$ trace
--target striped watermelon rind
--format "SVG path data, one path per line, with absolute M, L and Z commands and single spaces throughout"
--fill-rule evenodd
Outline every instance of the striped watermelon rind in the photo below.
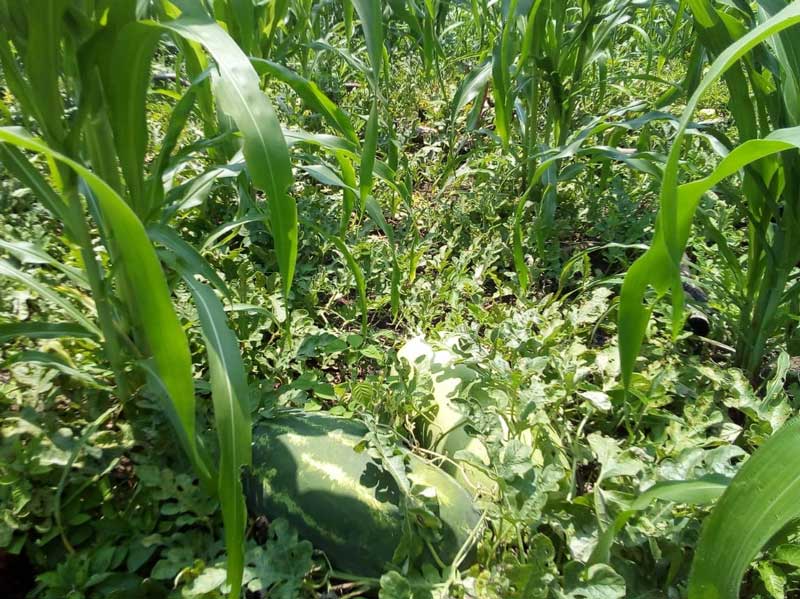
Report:
M 402 538 L 404 518 L 401 493 L 390 474 L 366 452 L 357 452 L 355 448 L 367 433 L 367 427 L 358 422 L 322 414 L 289 413 L 279 416 L 255 429 L 253 446 L 253 466 L 243 477 L 249 511 L 255 516 L 264 515 L 271 519 L 284 517 L 306 538 L 325 553 L 335 569 L 366 577 L 378 577 L 386 571 Z M 442 540 L 435 549 L 443 563 L 452 562 L 479 522 L 479 515 L 468 492 L 443 470 L 409 452 L 408 478 L 414 483 L 435 489 L 442 523 Z M 469 557 L 461 566 L 469 566 Z

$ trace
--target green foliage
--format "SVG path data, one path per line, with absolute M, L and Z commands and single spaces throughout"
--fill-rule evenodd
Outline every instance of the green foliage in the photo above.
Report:
M 382 597 L 386 598 L 791 597 L 800 589 L 796 480 L 800 284 L 798 280 L 798 3 L 509 0 L 497 3 L 393 0 L 36 1 L 0 0 L 0 356 L 0 587 L 7 563 L 29 597 Z M 285 492 L 266 494 L 270 510 L 244 510 L 240 473 L 251 464 L 252 440 L 263 479 L 280 475 Z M 379 501 L 396 488 L 390 532 L 365 517 L 350 523 L 357 488 Z M 289 420 L 334 422 L 353 433 L 307 431 L 264 448 L 259 435 Z M 469 509 L 468 525 L 452 538 L 451 486 Z M 318 526 L 274 506 L 279 499 L 326 523 Z M 309 458 L 338 467 L 336 482 L 314 471 Z

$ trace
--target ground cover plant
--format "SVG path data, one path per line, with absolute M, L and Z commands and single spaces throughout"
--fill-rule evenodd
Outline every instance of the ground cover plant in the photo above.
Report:
M 800 422 L 794 416 L 800 400 L 800 3 L 795 1 L 517 0 L 0 0 L 0 516 L 0 580 L 8 597 L 314 597 L 446 598 L 791 597 L 800 593 Z

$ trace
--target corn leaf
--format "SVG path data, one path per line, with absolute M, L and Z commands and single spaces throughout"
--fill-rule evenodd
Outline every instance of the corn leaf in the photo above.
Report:
M 200 10 L 188 10 L 178 19 L 163 23 L 163 26 L 189 40 L 202 44 L 215 60 L 219 73 L 214 84 L 215 93 L 222 110 L 234 120 L 244 139 L 244 155 L 250 176 L 256 186 L 266 192 L 270 203 L 270 220 L 285 296 L 290 291 L 296 265 L 298 236 L 297 209 L 295 200 L 286 192 L 293 179 L 288 149 L 272 104 L 259 87 L 259 77 L 247 57 L 218 24 Z
M 150 71 L 152 55 L 163 30 L 140 22 L 132 22 L 122 28 L 115 37 L 110 64 L 106 70 L 108 79 L 105 86 L 108 97 L 115 145 L 129 194 L 129 200 L 140 219 L 146 219 L 148 210 L 144 179 L 144 163 L 148 142 L 148 129 L 146 115 L 147 104 L 146 99 L 151 80 Z
M 511 101 L 508 77 L 508 54 L 502 41 L 498 41 L 493 50 L 492 57 L 492 89 L 495 105 L 495 125 L 496 131 L 506 149 L 508 148 L 511 123 L 511 113 L 508 107 Z
M 146 184 L 147 199 L 146 204 L 147 217 L 152 217 L 162 206 L 164 199 L 164 187 L 163 176 L 169 165 L 170 158 L 177 145 L 180 135 L 183 130 L 194 107 L 201 86 L 205 78 L 201 78 L 190 87 L 172 109 L 168 125 L 161 143 L 161 147 L 158 154 L 152 164 L 150 176 Z
M 324 164 L 313 164 L 311 165 L 301 165 L 299 168 L 324 185 L 344 189 L 348 187 L 346 184 L 333 169 Z
M 53 215 L 57 219 L 65 225 L 68 233 L 74 238 L 75 224 L 66 204 L 39 172 L 30 162 L 25 155 L 13 146 L 6 144 L 0 144 L 0 159 L 9 171 L 26 186 L 30 188 L 36 196 Z
M 342 0 L 343 17 L 345 33 L 345 37 L 349 45 L 353 35 L 353 22 L 354 10 L 352 0 Z
M 357 157 L 357 145 L 341 137 L 333 135 L 317 133 L 312 133 L 299 129 L 293 128 L 283 130 L 284 135 L 287 142 L 290 147 L 302 143 L 320 147 L 333 151 L 342 151 Z
M 198 312 L 208 357 L 215 424 L 220 450 L 219 476 L 216 483 L 223 515 L 225 541 L 227 553 L 227 579 L 230 586 L 230 597 L 240 597 L 244 564 L 244 536 L 247 519 L 240 474 L 241 468 L 251 464 L 252 429 L 247 380 L 236 336 L 227 325 L 227 318 L 222 304 L 210 287 L 196 281 L 191 274 L 184 274 L 184 279 L 192 293 Z
M 350 141 L 356 144 L 360 142 L 350 119 L 315 83 L 299 75 L 287 67 L 265 59 L 251 59 L 253 66 L 260 75 L 268 75 L 290 86 L 309 108 L 324 118 L 330 126 L 336 129 Z
M 705 522 L 695 554 L 689 581 L 689 599 L 735 599 L 739 597 L 739 589 L 743 575 L 750 563 L 765 544 L 788 523 L 800 517 L 800 419 L 795 418 L 780 429 L 763 444 L 744 464 Z
M 393 226 L 387 222 L 380 206 L 373 196 L 369 196 L 366 201 L 365 210 L 370 218 L 381 230 L 386 236 L 389 242 L 392 253 L 392 267 L 390 297 L 393 318 L 397 318 L 399 313 L 400 301 L 400 286 L 402 274 L 397 258 L 397 248 Z
M 341 216 L 340 221 L 340 236 L 344 236 L 346 232 L 356 201 L 356 193 L 355 189 L 357 185 L 355 171 L 352 161 L 344 151 L 335 151 L 336 158 L 339 165 L 341 177 L 346 186 L 343 189 L 343 199 Z
M 692 115 L 703 93 L 733 65 L 751 50 L 770 37 L 800 22 L 800 3 L 793 3 L 741 37 L 718 55 L 686 105 L 664 172 L 656 231 L 652 245 L 631 267 L 624 280 L 620 300 L 619 343 L 622 377 L 628 387 L 652 307 L 643 303 L 647 289 L 652 286 L 660 297 L 671 289 L 673 296 L 673 328 L 682 321 L 683 295 L 680 277 L 680 259 L 687 242 L 696 207 L 704 193 L 721 180 L 755 161 L 775 153 L 800 147 L 800 127 L 777 130 L 765 138 L 747 141 L 734 150 L 705 178 L 678 186 L 679 159 L 683 140 Z M 738 597 L 742 578 L 749 564 L 769 539 L 790 522 L 800 516 L 800 420 L 795 419 L 782 428 L 759 448 L 738 473 L 705 523 L 690 576 L 689 595 L 691 599 L 733 599 Z M 707 28 L 714 25 L 714 15 L 702 13 L 703 3 L 691 3 L 696 16 Z
M 182 266 L 194 274 L 199 274 L 210 282 L 229 299 L 233 297 L 226 284 L 212 267 L 192 245 L 182 239 L 174 230 L 167 226 L 159 224 L 154 224 L 147 227 L 147 232 L 151 240 L 158 242 L 170 250 L 180 261 Z
M 59 354 L 33 350 L 29 350 L 20 352 L 9 357 L 3 363 L 4 367 L 10 364 L 21 363 L 34 363 L 50 369 L 56 370 L 90 387 L 101 389 L 107 392 L 111 392 L 111 388 L 105 385 L 87 373 L 74 367 L 67 358 Z
M 232 17 L 232 23 L 233 27 L 228 26 L 238 44 L 247 55 L 254 54 L 256 34 L 257 34 L 255 9 L 253 0 L 227 0 L 226 5 L 230 10 Z
M 729 479 L 717 475 L 713 475 L 694 480 L 675 480 L 658 482 L 640 495 L 631 503 L 629 507 L 618 514 L 611 524 L 600 535 L 598 541 L 588 561 L 589 566 L 599 563 L 605 563 L 610 564 L 611 560 L 610 550 L 616 535 L 622 530 L 629 520 L 639 512 L 648 508 L 655 500 L 659 500 L 691 505 L 708 505 L 718 499 L 731 483 Z
M 359 189 L 360 193 L 361 213 L 363 213 L 366 206 L 367 198 L 371 192 L 373 184 L 374 168 L 377 149 L 378 123 L 378 111 L 377 98 L 374 98 L 366 127 L 365 138 L 361 156 Z
M 4 28 L 0 28 L 0 65 L 2 65 L 5 83 L 19 104 L 24 114 L 35 117 L 41 123 L 42 118 L 30 84 L 24 79 L 16 56 L 12 51 L 12 47 Z
M 796 115 L 794 120 L 791 124 L 800 124 L 796 121 L 800 116 L 800 40 L 798 40 L 797 32 L 784 31 L 770 41 L 781 64 L 785 66 L 784 70 L 785 74 L 781 81 L 784 99 L 787 106 L 786 115 Z M 769 18 L 784 8 L 787 3 L 783 0 L 758 0 L 757 5 Z
M 220 238 L 235 231 L 242 225 L 252 223 L 259 222 L 264 223 L 264 216 L 260 214 L 250 214 L 235 220 L 225 223 L 216 229 L 206 238 L 201 247 L 201 252 L 209 251 L 216 246 Z
M 93 335 L 100 337 L 101 335 L 100 331 L 95 324 L 85 317 L 84 313 L 61 295 L 57 293 L 49 286 L 17 268 L 6 260 L 0 259 L 0 277 L 5 277 L 12 278 L 16 280 L 33 290 L 43 298 L 60 307 L 65 313 L 71 317 L 87 331 Z
M 664 229 L 657 226 L 662 223 L 659 217 L 653 243 L 646 253 L 635 261 L 626 275 L 620 298 L 620 319 L 619 323 L 620 351 L 623 379 L 628 385 L 643 340 L 651 309 L 643 304 L 648 286 L 653 285 L 661 295 L 671 285 L 674 293 L 680 297 L 681 286 L 679 271 L 675 266 L 675 257 L 668 249 Z M 680 208 L 676 218 L 673 222 L 673 244 L 682 250 L 687 243 L 694 214 L 703 195 L 719 182 L 734 174 L 747 165 L 766 157 L 786 150 L 800 148 L 800 127 L 776 130 L 764 139 L 748 141 L 733 150 L 707 177 L 679 186 L 676 195 Z M 680 313 L 683 309 L 682 300 L 674 309 Z M 680 316 L 676 314 L 675 319 L 680 320 Z
M 63 16 L 69 5 L 68 0 L 30 0 L 25 5 L 28 28 L 27 50 L 25 56 L 25 67 L 29 78 L 33 101 L 37 111 L 37 119 L 51 142 L 61 143 L 64 134 L 64 125 L 62 121 L 63 105 L 59 87 L 60 79 L 60 45 Z
M 350 270 L 355 278 L 358 301 L 361 314 L 361 322 L 362 332 L 366 331 L 368 312 L 366 290 L 366 280 L 362 270 L 352 253 L 341 238 L 335 235 L 328 234 L 318 227 L 313 227 L 315 231 L 328 241 L 332 243 L 344 259 L 347 266 Z
M 524 257 L 523 239 L 523 230 L 522 226 L 524 213 L 531 188 L 518 200 L 515 208 L 513 234 L 512 241 L 512 255 L 517 276 L 520 288 L 520 294 L 525 295 L 529 285 L 529 273 L 527 264 Z
M 451 105 L 451 121 L 454 122 L 460 112 L 482 92 L 492 75 L 492 68 L 493 64 L 490 60 L 473 70 L 468 76 L 464 78 L 454 96 Z
M 376 90 L 379 76 L 382 68 L 383 51 L 383 27 L 382 8 L 380 0 L 351 0 L 361 22 L 363 31 L 366 41 L 367 50 L 370 60 L 372 82 Z
M 29 321 L 24 322 L 0 324 L 0 342 L 2 342 L 20 337 L 31 339 L 50 339 L 70 337 L 73 338 L 91 338 L 96 337 L 92 332 L 88 331 L 81 325 L 73 323 L 34 322 Z
M 29 264 L 46 264 L 58 270 L 64 274 L 80 287 L 86 290 L 90 289 L 90 285 L 84 272 L 76 268 L 63 263 L 53 257 L 40 247 L 28 242 L 20 241 L 6 241 L 0 238 L 0 248 L 1 248 L 15 255 L 22 263 Z

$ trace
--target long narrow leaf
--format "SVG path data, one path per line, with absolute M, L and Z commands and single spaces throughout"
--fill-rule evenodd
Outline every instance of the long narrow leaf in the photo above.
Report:
M 5 260 L 0 259 L 0 277 L 7 277 L 15 279 L 36 292 L 38 294 L 61 308 L 65 313 L 71 317 L 86 330 L 99 337 L 101 334 L 98 328 L 77 308 L 63 297 L 54 291 L 47 285 L 15 267 L 10 263 Z
M 377 86 L 377 82 L 382 68 L 383 48 L 383 29 L 382 6 L 380 0 L 351 0 L 361 22 L 371 63 L 373 85 Z
M 739 588 L 745 571 L 760 549 L 788 523 L 800 517 L 800 419 L 795 418 L 767 440 L 745 463 L 704 524 L 700 540 L 697 546 L 689 582 L 689 599 L 735 599 L 739 597 Z
M 589 559 L 588 565 L 600 563 L 610 563 L 611 559 L 610 553 L 611 547 L 616 536 L 636 513 L 646 509 L 656 500 L 668 501 L 692 505 L 706 505 L 712 503 L 722 495 L 730 483 L 729 479 L 717 476 L 711 476 L 700 479 L 694 480 L 686 480 L 664 481 L 657 483 L 636 498 L 627 509 L 619 513 L 611 524 L 600 535 L 598 542 Z
M 51 339 L 68 337 L 77 338 L 90 338 L 95 336 L 92 332 L 88 331 L 79 324 L 72 323 L 31 322 L 27 321 L 25 322 L 0 324 L 0 342 L 20 337 L 24 337 L 30 339 Z
M 138 22 L 132 22 L 122 28 L 115 38 L 110 64 L 106 69 L 108 80 L 105 86 L 109 99 L 111 121 L 117 153 L 128 190 L 131 204 L 139 217 L 143 219 L 147 217 L 148 208 L 144 182 L 144 163 L 148 142 L 148 129 L 146 117 L 146 97 L 150 82 L 150 67 L 153 53 L 161 33 L 160 29 Z
M 63 105 L 60 87 L 59 67 L 61 63 L 60 46 L 63 16 L 69 5 L 68 0 L 29 0 L 25 8 L 28 24 L 28 36 L 25 63 L 40 126 L 45 130 L 46 137 L 55 142 L 61 142 L 64 135 Z
M 336 235 L 327 234 L 319 227 L 313 226 L 314 230 L 324 238 L 332 243 L 345 260 L 345 262 L 355 278 L 358 301 L 361 312 L 361 320 L 362 332 L 366 330 L 368 313 L 366 290 L 366 281 L 362 270 L 352 253 L 341 238 Z
M 36 196 L 53 215 L 57 219 L 63 223 L 67 229 L 68 234 L 73 235 L 75 227 L 66 204 L 45 179 L 30 162 L 25 155 L 12 145 L 0 144 L 0 159 L 9 171 L 13 175 L 33 191 Z
M 340 221 L 340 236 L 344 236 L 347 230 L 355 205 L 357 195 L 355 189 L 357 185 L 355 172 L 352 161 L 344 151 L 336 151 L 335 155 L 340 168 L 340 174 L 342 179 L 346 186 L 343 189 L 343 199 L 341 216 Z
M 217 23 L 196 8 L 178 19 L 163 23 L 163 26 L 190 40 L 202 44 L 215 60 L 219 73 L 214 85 L 216 95 L 222 110 L 235 121 L 244 139 L 244 154 L 250 175 L 255 185 L 266 192 L 270 202 L 270 216 L 275 247 L 282 278 L 284 294 L 288 296 L 294 275 L 298 240 L 296 202 L 287 192 L 292 180 L 292 172 L 288 149 L 272 104 L 259 87 L 259 78 L 247 57 Z
M 361 155 L 360 176 L 359 189 L 360 193 L 361 211 L 362 215 L 366 204 L 367 198 L 371 192 L 373 183 L 373 174 L 376 156 L 377 147 L 378 125 L 378 111 L 377 98 L 374 98 L 372 104 L 369 117 L 366 128 L 365 139 Z
M 21 262 L 29 264 L 46 264 L 55 268 L 63 273 L 79 286 L 85 289 L 89 289 L 89 284 L 85 274 L 76 268 L 67 265 L 57 260 L 40 247 L 28 242 L 18 241 L 6 241 L 0 238 L 0 248 L 14 254 Z
M 285 66 L 265 59 L 251 59 L 253 65 L 257 72 L 262 75 L 266 74 L 290 86 L 300 97 L 307 106 L 326 120 L 328 124 L 336 129 L 350 141 L 356 144 L 358 143 L 358 137 L 350 119 L 314 82 L 304 78 Z
M 148 235 L 152 240 L 160 243 L 173 252 L 187 269 L 193 274 L 199 274 L 210 282 L 228 298 L 232 297 L 230 290 L 219 275 L 194 247 L 184 240 L 172 229 L 164 225 L 154 224 L 147 228 Z
M 217 487 L 223 515 L 228 564 L 227 573 L 231 597 L 240 597 L 244 563 L 244 535 L 247 518 L 241 484 L 240 472 L 242 467 L 251 465 L 251 444 L 252 432 L 247 381 L 236 336 L 227 325 L 227 318 L 222 304 L 210 287 L 196 281 L 189 273 L 183 277 L 191 291 L 198 310 L 209 363 L 215 424 L 220 448 L 220 460 Z

